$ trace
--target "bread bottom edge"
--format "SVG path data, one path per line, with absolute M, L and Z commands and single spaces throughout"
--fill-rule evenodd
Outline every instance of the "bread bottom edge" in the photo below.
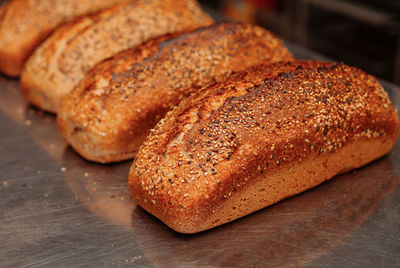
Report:
M 81 149 L 79 146 L 74 146 L 74 145 L 70 143 L 69 145 L 73 150 L 76 153 L 81 157 L 87 161 L 88 161 L 101 164 L 109 164 L 122 162 L 130 160 L 133 160 L 134 157 L 136 152 L 129 151 L 125 152 L 112 152 L 104 153 L 104 151 L 97 155 L 86 151 Z
M 103 148 L 104 144 L 97 140 L 87 133 L 82 125 L 76 123 L 72 120 L 67 121 L 64 117 L 64 112 L 61 110 L 57 117 L 57 126 L 62 137 L 67 141 L 69 145 L 73 150 L 76 153 L 81 157 L 88 161 L 103 164 L 125 161 L 126 160 L 133 159 L 134 153 L 131 151 L 120 151 L 106 150 Z

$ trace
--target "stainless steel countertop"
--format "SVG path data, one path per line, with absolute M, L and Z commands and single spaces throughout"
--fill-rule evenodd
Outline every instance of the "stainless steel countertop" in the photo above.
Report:
M 194 235 L 183 235 L 176 233 L 138 207 L 130 198 L 127 183 L 127 176 L 131 161 L 110 165 L 99 165 L 85 161 L 72 151 L 61 138 L 56 129 L 55 117 L 27 106 L 21 96 L 17 80 L 0 77 L 0 267 L 99 267 L 137 265 L 143 267 L 228 267 L 237 266 L 248 267 L 257 266 L 356 267 L 400 267 L 400 148 L 399 143 L 390 154 L 358 170 L 342 175 L 313 189 L 241 219 L 212 230 Z M 289 43 L 289 48 L 298 58 L 321 59 L 319 55 Z M 392 84 L 382 82 L 398 110 L 400 102 L 400 89 Z

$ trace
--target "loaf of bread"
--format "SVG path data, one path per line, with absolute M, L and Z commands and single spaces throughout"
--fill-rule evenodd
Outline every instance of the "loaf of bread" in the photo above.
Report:
M 233 71 L 238 71 L 263 62 L 273 62 L 293 59 L 291 55 L 278 39 L 269 32 L 257 26 L 235 23 L 219 23 L 168 40 L 160 39 L 151 41 L 138 49 L 126 51 L 95 67 L 65 100 L 59 112 L 58 121 L 60 132 L 78 153 L 87 159 L 104 163 L 125 160 L 132 157 L 156 123 L 183 98 L 213 81 L 222 79 Z
M 341 64 L 295 61 L 295 62 L 261 65 L 233 75 L 224 82 L 216 83 L 183 101 L 157 124 L 135 157 L 129 177 L 129 183 L 133 197 L 139 205 L 176 231 L 184 233 L 196 233 L 228 222 L 311 188 L 339 174 L 361 166 L 388 153 L 397 141 L 399 126 L 397 111 L 391 104 L 387 94 L 375 78 L 356 68 Z
M 127 2 L 132 0 L 57 0 L 11 0 L 0 8 L 0 71 L 10 76 L 19 76 L 26 60 L 33 51 L 49 34 L 53 29 L 62 23 L 72 19 L 75 17 L 96 12 L 102 9 L 110 7 L 117 4 Z
M 195 0 L 183 0 L 179 1 L 169 0 L 137 0 L 127 4 L 122 4 L 105 10 L 96 15 L 86 16 L 61 27 L 50 36 L 32 55 L 27 62 L 21 77 L 21 88 L 26 99 L 31 103 L 49 112 L 57 112 L 61 100 L 84 76 L 95 64 L 123 50 L 139 45 L 149 39 L 170 33 L 191 30 L 212 24 L 212 20 L 207 14 L 203 13 L 200 7 Z

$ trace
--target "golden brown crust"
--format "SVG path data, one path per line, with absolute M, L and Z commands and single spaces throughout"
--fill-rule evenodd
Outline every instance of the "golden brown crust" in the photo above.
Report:
M 280 40 L 267 31 L 257 26 L 235 23 L 219 23 L 175 38 L 167 37 L 152 41 L 139 48 L 126 51 L 96 66 L 67 98 L 60 110 L 58 122 L 62 134 L 73 147 L 77 151 L 87 159 L 100 162 L 109 162 L 130 159 L 148 134 L 150 129 L 171 109 L 185 97 L 207 84 L 225 77 L 233 71 L 239 71 L 259 63 L 292 60 L 292 56 L 282 44 Z
M 91 16 L 86 16 L 74 22 L 63 26 L 53 33 L 33 54 L 27 62 L 21 77 L 21 85 L 24 95 L 29 102 L 45 110 L 52 112 L 57 112 L 61 100 L 84 76 L 95 64 L 123 50 L 137 46 L 149 39 L 169 33 L 195 29 L 202 26 L 210 25 L 212 21 L 210 17 L 201 11 L 200 7 L 195 0 L 184 0 L 180 1 L 168 0 L 163 1 L 153 0 L 137 0 L 130 3 L 118 5 Z
M 11 0 L 0 8 L 0 71 L 10 76 L 16 76 L 20 75 L 25 61 L 32 52 L 48 35 L 55 27 L 64 22 L 83 15 L 96 12 L 102 9 L 121 3 L 127 2 L 132 0 L 68 0 L 64 1 L 44 0 Z
M 133 196 L 141 206 L 177 231 L 190 233 L 202 231 L 238 218 L 317 185 L 339 173 L 361 166 L 387 153 L 394 145 L 398 137 L 399 123 L 397 114 L 386 93 L 375 78 L 356 68 L 341 64 L 299 61 L 290 63 L 279 63 L 266 66 L 262 65 L 232 76 L 225 82 L 215 84 L 182 102 L 157 125 L 137 154 L 130 173 L 129 182 Z

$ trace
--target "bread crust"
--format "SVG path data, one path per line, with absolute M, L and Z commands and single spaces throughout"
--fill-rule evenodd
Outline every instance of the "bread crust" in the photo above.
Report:
M 233 71 L 239 71 L 260 63 L 293 60 L 292 55 L 273 34 L 257 26 L 235 23 L 219 23 L 179 36 L 169 36 L 148 42 L 139 48 L 125 51 L 96 66 L 67 98 L 60 109 L 58 123 L 60 131 L 74 149 L 87 159 L 104 163 L 131 159 L 149 132 L 162 117 L 185 97 L 198 90 L 209 83 L 223 79 Z
M 102 11 L 95 15 L 86 16 L 60 27 L 40 46 L 34 52 L 27 62 L 21 76 L 21 88 L 26 99 L 31 103 L 47 111 L 57 113 L 61 99 L 76 86 L 86 73 L 99 62 L 123 50 L 137 46 L 149 39 L 170 33 L 193 29 L 212 24 L 212 19 L 203 12 L 195 0 L 185 0 L 179 1 L 167 0 L 163 1 L 153 0 L 138 0 L 118 5 Z
M 341 173 L 359 167 L 384 155 L 395 145 L 398 136 L 399 124 L 397 112 L 391 104 L 387 94 L 375 78 L 356 68 L 341 64 L 298 61 L 290 63 L 281 63 L 257 66 L 245 72 L 234 74 L 226 82 L 217 83 L 183 101 L 157 125 L 139 151 L 133 163 L 129 177 L 129 183 L 132 195 L 139 205 L 178 232 L 193 233 L 211 228 L 238 218 L 311 188 Z
M 23 68 L 24 63 L 33 51 L 49 34 L 52 30 L 62 23 L 82 15 L 93 13 L 120 3 L 131 1 L 132 0 L 68 0 L 64 1 L 44 0 L 11 0 L 0 8 L 0 72 L 10 76 L 19 76 Z

